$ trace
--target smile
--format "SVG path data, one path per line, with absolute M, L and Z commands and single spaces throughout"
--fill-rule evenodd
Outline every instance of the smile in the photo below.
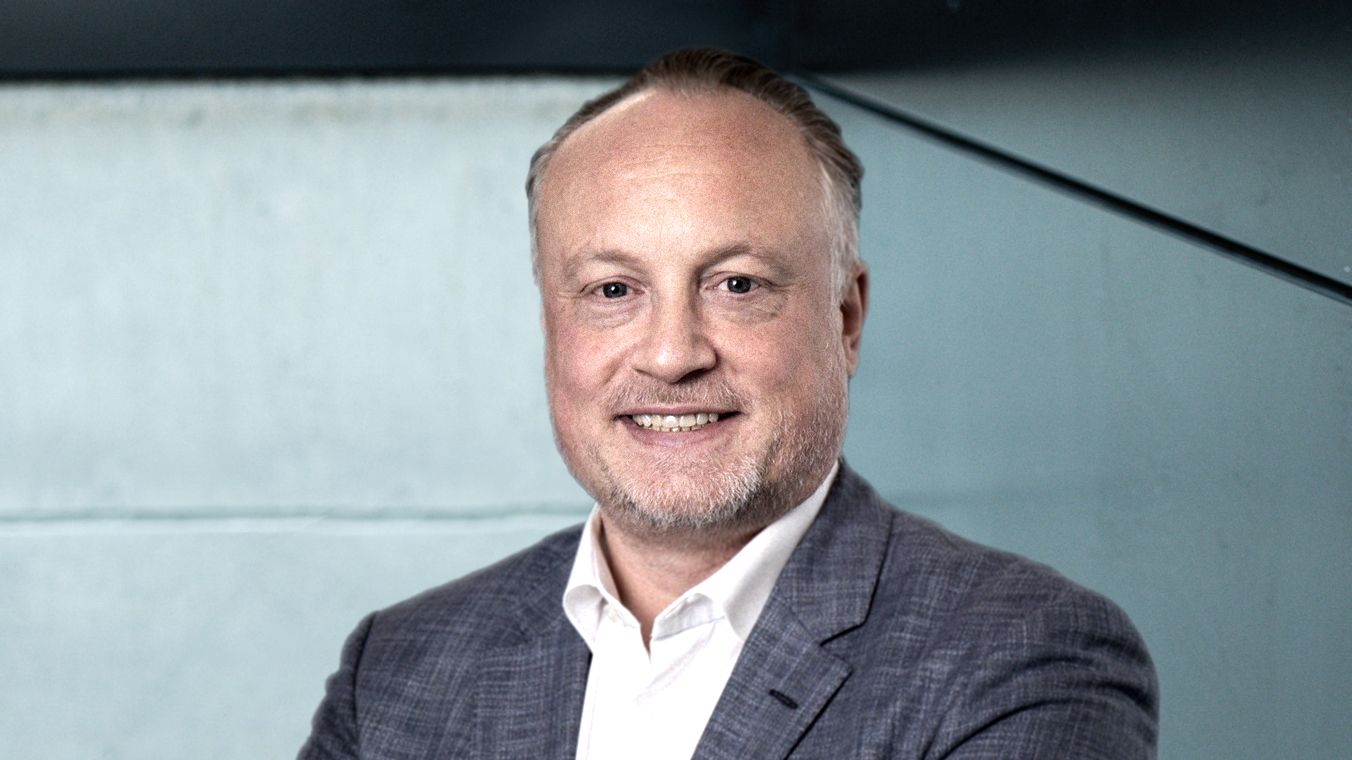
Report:
M 661 432 L 688 432 L 702 428 L 706 425 L 717 421 L 720 416 L 716 413 L 696 413 L 698 414 L 664 415 L 636 414 L 629 417 L 640 427 Z

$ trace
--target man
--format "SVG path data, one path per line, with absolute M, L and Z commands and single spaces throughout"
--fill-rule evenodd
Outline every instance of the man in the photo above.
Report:
M 673 52 L 580 110 L 534 157 L 527 185 L 546 344 L 546 380 L 557 445 L 575 477 L 597 501 L 588 522 L 468 577 L 372 615 L 350 636 L 302 758 L 1142 758 L 1154 755 L 1156 690 L 1150 659 L 1128 619 L 1111 603 L 1028 561 L 972 544 L 886 504 L 840 460 L 849 379 L 858 362 L 868 280 L 855 250 L 861 168 L 832 123 L 800 89 L 756 63 L 716 50 Z

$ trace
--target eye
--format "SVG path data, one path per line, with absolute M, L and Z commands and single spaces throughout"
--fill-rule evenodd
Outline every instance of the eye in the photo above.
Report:
M 729 292 L 737 294 L 744 294 L 749 292 L 756 287 L 756 283 L 748 277 L 733 276 L 728 278 L 721 283 Z
M 610 299 L 620 298 L 628 294 L 629 289 L 626 284 L 619 282 L 609 282 L 600 286 L 599 291 L 605 298 Z

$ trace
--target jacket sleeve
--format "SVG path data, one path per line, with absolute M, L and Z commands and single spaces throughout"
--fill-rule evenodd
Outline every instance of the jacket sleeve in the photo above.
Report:
M 357 672 L 375 614 L 373 613 L 362 620 L 345 642 L 338 670 L 329 677 L 324 698 L 313 717 L 311 734 L 298 755 L 298 760 L 357 760 L 359 743 L 356 696 Z
M 953 760 L 1019 760 L 1023 758 L 1081 760 L 1148 760 L 1156 756 L 1158 693 L 1154 669 L 1141 638 L 1125 614 L 1108 600 L 1085 591 L 1067 596 L 1032 611 L 997 640 L 991 641 L 970 665 L 966 682 L 954 695 L 933 756 Z

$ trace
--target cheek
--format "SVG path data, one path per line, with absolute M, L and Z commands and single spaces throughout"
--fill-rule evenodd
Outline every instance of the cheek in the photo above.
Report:
M 814 310 L 809 313 L 770 322 L 757 328 L 742 330 L 736 343 L 749 366 L 765 381 L 798 386 L 806 386 L 822 382 L 820 378 L 838 363 L 842 345 L 829 312 Z
M 811 388 L 818 382 L 815 375 L 821 371 L 823 357 L 811 351 L 803 333 L 777 330 L 772 331 L 750 331 L 732 344 L 737 347 L 726 355 L 732 376 L 745 385 L 747 390 L 762 396 L 762 402 L 773 405 L 794 404 L 797 398 L 811 392 Z
M 610 377 L 616 359 L 612 341 L 608 341 L 596 332 L 582 328 L 573 320 L 546 320 L 546 379 L 555 402 L 579 407 L 594 396 Z

